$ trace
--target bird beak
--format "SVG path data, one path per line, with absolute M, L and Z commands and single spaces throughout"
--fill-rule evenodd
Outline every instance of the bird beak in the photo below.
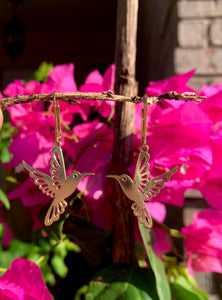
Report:
M 117 175 L 106 175 L 106 177 L 111 178 L 113 178 L 117 180 L 118 182 L 119 176 Z
M 82 177 L 89 176 L 94 176 L 96 174 L 94 173 L 82 173 L 81 175 Z

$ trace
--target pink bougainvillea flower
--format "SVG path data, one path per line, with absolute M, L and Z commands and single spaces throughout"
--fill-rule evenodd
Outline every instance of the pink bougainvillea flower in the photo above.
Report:
M 201 87 L 200 94 L 202 96 L 206 96 L 208 98 L 218 93 L 222 90 L 222 86 L 221 83 L 211 86 L 209 86 L 205 85 Z
M 153 250 L 157 256 L 161 259 L 162 259 L 164 253 L 170 252 L 171 248 L 170 240 L 165 230 L 156 226 L 153 227 L 153 228 L 155 236 L 155 243 L 153 247 Z
M 24 206 L 29 207 L 35 206 L 41 204 L 46 204 L 52 199 L 41 192 L 37 186 L 34 183 L 32 178 L 29 178 L 23 182 L 16 188 L 8 194 L 8 198 L 9 200 L 16 199 L 18 198 L 22 200 Z
M 96 181 L 96 185 L 93 184 L 95 180 L 94 176 L 87 177 L 81 180 L 78 186 L 78 190 L 82 191 L 86 190 L 85 195 L 97 199 L 104 194 L 103 187 L 105 180 L 105 173 L 106 165 L 110 160 L 112 155 L 112 151 L 113 131 L 105 124 L 99 122 L 99 120 L 93 120 L 95 121 L 76 125 L 73 129 L 73 133 L 79 141 L 75 143 L 67 137 L 65 138 L 64 149 L 66 150 L 67 156 L 71 158 L 75 165 L 76 170 L 83 172 L 92 172 L 97 173 L 97 170 L 99 170 L 98 176 Z
M 169 170 L 176 166 L 179 167 L 178 171 L 174 174 L 173 179 L 165 185 L 168 187 L 173 183 L 172 187 L 176 189 L 180 187 L 188 188 L 192 188 L 192 185 L 196 183 L 206 179 L 209 174 L 212 163 L 212 151 L 210 147 L 206 146 L 207 147 L 202 147 L 190 149 L 179 149 L 174 152 L 172 147 L 169 147 L 159 155 L 155 157 L 154 162 L 153 176 L 157 176 L 160 175 L 160 169 L 166 168 Z
M 203 95 L 207 97 L 207 99 L 203 100 L 200 104 L 200 108 L 203 109 L 204 112 L 207 113 L 212 120 L 214 124 L 220 121 L 221 121 L 222 107 L 222 88 L 218 86 L 218 89 L 214 88 L 214 94 L 208 87 L 208 90 L 205 86 L 201 91 L 202 91 L 201 95 Z M 217 89 L 217 93 L 216 91 Z
M 114 91 L 115 75 L 115 65 L 113 64 L 111 65 L 110 66 L 106 71 L 103 77 L 103 89 L 104 91 L 108 91 L 109 90 Z
M 29 133 L 23 133 L 16 135 L 11 144 L 9 150 L 13 155 L 12 159 L 8 165 L 11 168 L 17 167 L 24 160 L 30 165 L 34 168 L 44 170 L 48 168 L 51 157 L 52 142 L 47 140 L 41 135 L 37 132 L 31 132 Z
M 111 159 L 112 155 L 113 135 L 113 131 L 105 124 L 96 119 L 92 122 L 85 123 L 77 125 L 73 128 L 73 133 L 78 141 L 79 142 L 75 142 L 67 135 L 65 138 L 64 148 L 66 152 L 66 156 L 71 158 L 74 163 L 73 168 L 81 172 L 91 172 L 95 173 L 95 176 L 88 176 L 82 179 L 78 185 L 78 190 L 84 193 L 87 204 L 87 209 L 94 224 L 104 229 L 110 229 L 112 225 L 112 209 L 107 198 L 106 185 L 107 165 Z M 105 210 L 106 214 L 98 213 Z
M 32 104 L 14 105 L 8 109 L 10 113 L 10 121 L 11 125 L 17 127 L 17 128 L 21 134 L 21 132 L 26 132 L 37 131 L 47 139 L 50 139 L 52 135 L 52 130 L 51 130 L 55 125 L 55 123 L 53 115 L 49 113 L 43 111 L 43 106 L 42 107 L 35 105 L 38 103 L 34 103 Z M 41 104 L 43 105 L 43 103 L 39 103 Z
M 189 263 L 188 265 L 190 273 L 192 274 L 192 270 L 199 272 L 215 272 L 222 273 L 222 212 L 208 209 L 194 214 L 194 221 L 190 224 L 182 229 L 182 233 L 185 237 L 185 246 L 188 258 L 189 258 Z
M 113 208 L 111 202 L 112 201 L 109 201 L 109 193 L 106 192 L 106 193 L 105 197 L 100 197 L 97 199 L 95 199 L 87 197 L 87 209 L 91 220 L 94 225 L 99 227 L 105 230 L 109 230 L 113 228 L 113 224 L 114 216 Z M 104 186 L 103 189 L 104 191 Z
M 111 65 L 107 70 L 104 75 L 104 77 L 100 74 L 98 70 L 95 70 L 88 75 L 86 79 L 84 84 L 80 87 L 80 91 L 83 92 L 95 92 L 100 93 L 104 91 L 111 90 L 112 92 L 114 87 L 115 73 L 115 69 L 114 65 Z M 92 105 L 94 110 L 99 112 L 99 114 L 105 118 L 107 118 L 111 116 L 109 115 L 113 115 L 114 103 L 111 101 L 89 101 L 88 104 Z
M 103 84 L 103 77 L 98 70 L 95 70 L 90 73 L 89 74 L 86 78 L 85 80 L 85 84 L 96 83 L 100 86 Z
M 166 209 L 165 205 L 162 204 L 157 202 L 145 202 L 146 206 L 151 216 L 157 220 L 157 221 L 161 223 L 165 220 L 166 214 Z
M 170 181 L 166 183 L 166 187 L 152 200 L 175 205 L 182 206 L 184 202 L 184 192 L 198 182 L 207 178 L 213 161 L 212 155 L 212 149 L 209 143 L 209 138 L 212 128 L 212 121 L 207 114 L 200 109 L 196 103 L 184 103 L 178 108 L 169 108 L 163 109 L 156 105 L 155 109 L 151 111 L 147 137 L 147 143 L 149 146 L 150 162 L 150 167 L 151 177 L 155 177 L 164 173 L 172 169 L 176 166 L 179 167 L 178 171 L 171 177 Z M 135 137 L 135 147 L 138 149 L 141 145 L 141 135 L 139 132 Z M 137 159 L 138 153 L 135 157 L 135 164 Z
M 4 91 L 4 94 L 9 97 L 13 97 L 17 95 L 23 95 L 25 87 L 25 85 L 20 81 L 22 80 L 15 79 L 14 82 L 13 82 L 9 84 L 8 85 Z
M 150 129 L 150 133 L 155 136 L 156 135 L 160 135 L 165 138 L 168 142 L 178 148 L 185 147 L 189 148 L 199 146 L 209 141 L 209 134 L 211 133 L 213 122 L 206 113 L 204 113 L 198 104 L 193 102 L 182 103 L 178 109 L 166 109 L 162 110 L 162 114 L 158 113 L 158 118 L 151 120 Z
M 60 92 L 75 92 L 77 91 L 77 87 L 74 78 L 74 64 L 70 63 L 68 64 L 58 65 L 53 68 L 50 72 L 47 78 L 45 86 L 43 86 L 42 93 L 44 88 L 45 92 L 47 90 L 51 92 L 55 91 L 59 93 Z M 83 107 L 76 104 L 72 104 L 71 106 L 70 104 L 63 102 L 59 102 L 60 108 L 60 114 L 61 120 L 65 122 L 66 124 L 70 124 L 72 122 L 73 118 L 73 114 L 78 113 L 83 114 L 84 117 L 84 111 Z
M 58 92 L 74 92 L 78 89 L 74 80 L 74 64 L 70 63 L 70 64 L 57 65 L 51 70 L 47 78 L 47 79 L 46 83 Z
M 41 271 L 37 265 L 33 262 L 27 259 L 17 258 L 11 264 L 10 269 L 5 272 L 0 278 L 0 299 L 20 300 L 53 300 L 45 284 L 42 276 Z
M 215 132 L 211 135 L 210 139 L 210 143 L 212 151 L 212 164 L 207 177 L 203 180 L 200 179 L 199 184 L 197 181 L 196 188 L 199 189 L 203 196 L 205 198 L 209 205 L 216 209 L 222 210 L 222 188 L 221 184 L 222 156 L 221 157 L 222 150 L 222 136 L 219 132 Z
M 195 92 L 194 90 L 187 86 L 188 81 L 189 81 L 194 74 L 196 70 L 193 70 L 186 73 L 174 76 L 163 80 L 151 82 L 149 82 L 147 89 L 146 87 L 146 92 L 148 96 L 154 96 L 166 93 L 168 92 L 175 91 L 178 93 L 189 92 Z M 176 108 L 180 106 L 180 105 L 184 103 L 182 100 L 164 100 L 164 101 L 163 105 L 172 107 Z
M 152 200 L 179 206 L 182 206 L 184 203 L 184 195 L 185 191 L 195 187 L 194 186 L 201 181 L 206 179 L 209 174 L 212 162 L 212 153 L 209 147 L 204 148 L 200 148 L 188 149 L 180 149 L 174 152 L 173 148 L 169 147 L 158 156 L 154 157 L 152 172 L 152 177 L 155 177 L 161 175 L 177 166 L 179 167 L 176 173 L 171 176 L 170 181 L 165 184 L 165 188 Z
M 41 86 L 42 84 L 35 80 L 30 80 L 32 81 L 27 82 L 24 87 L 23 95 L 29 95 L 34 93 L 39 94 L 41 89 Z

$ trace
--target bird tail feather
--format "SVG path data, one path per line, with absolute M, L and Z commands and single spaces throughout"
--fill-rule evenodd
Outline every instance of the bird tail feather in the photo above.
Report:
M 44 224 L 47 226 L 49 226 L 54 222 L 59 220 L 61 214 L 63 214 L 67 205 L 67 203 L 64 199 L 60 199 L 58 202 L 55 198 L 49 208 L 45 217 Z
M 139 222 L 145 226 L 147 228 L 152 228 L 153 224 L 152 219 L 147 209 L 145 204 L 141 206 L 142 205 L 138 205 L 135 201 L 131 206 L 132 209 L 135 216 L 137 217 L 138 221 Z

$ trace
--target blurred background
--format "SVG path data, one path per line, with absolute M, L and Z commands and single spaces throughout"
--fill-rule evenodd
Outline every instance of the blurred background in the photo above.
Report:
M 75 79 L 78 86 L 83 83 L 86 76 L 91 70 L 98 69 L 103 74 L 109 65 L 114 63 L 116 12 L 117 0 L 87 0 L 83 1 L 71 0 L 56 1 L 52 0 L 0 0 L 0 90 L 4 90 L 5 86 L 16 78 L 20 79 L 29 78 L 43 61 L 57 65 L 71 62 L 75 64 Z M 195 74 L 189 85 L 198 91 L 204 83 L 210 85 L 222 82 L 222 0 L 139 0 L 139 7 L 137 49 L 137 79 L 139 83 L 139 95 L 143 94 L 149 81 L 158 80 L 177 74 L 184 73 L 196 68 Z M 212 298 L 216 299 L 214 283 L 221 282 L 221 277 L 214 278 L 218 275 L 198 275 L 202 282 L 201 287 L 208 291 Z M 205 205 L 203 201 L 197 200 L 187 205 L 189 211 L 185 216 L 185 222 L 189 223 L 192 216 L 189 212 Z
M 77 1 L 69 0 L 58 1 L 50 0 L 41 1 L 33 0 L 1 0 L 0 9 L 0 85 L 1 89 L 16 77 L 21 78 L 29 77 L 35 71 L 42 61 L 52 62 L 54 64 L 73 62 L 76 67 L 75 77 L 78 84 L 82 83 L 86 75 L 93 69 L 97 68 L 103 73 L 107 66 L 114 62 L 116 9 L 116 1 L 112 0 Z M 204 84 L 214 84 L 222 81 L 222 0 L 139 0 L 138 40 L 137 45 L 137 78 L 140 84 L 139 92 L 143 93 L 148 81 L 161 79 L 197 68 L 195 77 L 191 82 L 192 86 L 198 89 Z

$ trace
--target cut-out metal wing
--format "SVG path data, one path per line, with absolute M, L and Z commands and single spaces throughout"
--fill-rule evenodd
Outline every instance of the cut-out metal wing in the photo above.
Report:
M 67 203 L 64 199 L 56 198 L 55 198 L 51 204 L 48 210 L 44 220 L 44 224 L 47 226 L 49 226 L 54 222 L 59 220 L 60 216 L 60 215 L 64 213 L 66 206 L 67 208 Z
M 134 202 L 131 206 L 132 209 L 135 216 L 137 217 L 138 221 L 139 222 L 145 226 L 147 228 L 152 228 L 153 224 L 152 219 L 146 207 L 145 203 L 144 202 L 142 206 L 137 202 Z
M 55 147 L 54 147 L 51 153 L 52 154 L 52 158 L 50 162 L 51 168 L 50 167 L 51 178 L 53 182 L 54 185 L 58 188 L 60 188 L 62 183 L 66 180 L 65 166 L 64 161 L 63 155 L 61 147 L 57 146 Z
M 141 192 L 145 199 L 145 201 L 147 201 L 153 197 L 155 197 L 160 191 L 162 189 L 165 187 L 165 183 L 169 181 L 171 175 L 172 175 L 177 171 L 178 167 L 178 165 L 171 170 L 163 174 L 149 180 L 146 186 L 141 191 Z
M 149 182 L 150 171 L 149 173 L 150 166 L 148 162 L 149 160 L 148 146 L 144 149 L 145 150 L 141 149 L 140 152 L 137 162 L 134 177 L 133 181 L 136 189 L 137 189 L 141 192 Z
M 38 185 L 39 188 L 42 192 L 43 193 L 53 198 L 54 198 L 56 190 L 56 186 L 54 185 L 52 180 L 50 176 L 42 172 L 35 169 L 30 166 L 24 161 L 23 160 L 23 165 L 25 169 L 29 172 L 30 176 L 30 177 L 34 178 L 34 181 L 36 185 Z

